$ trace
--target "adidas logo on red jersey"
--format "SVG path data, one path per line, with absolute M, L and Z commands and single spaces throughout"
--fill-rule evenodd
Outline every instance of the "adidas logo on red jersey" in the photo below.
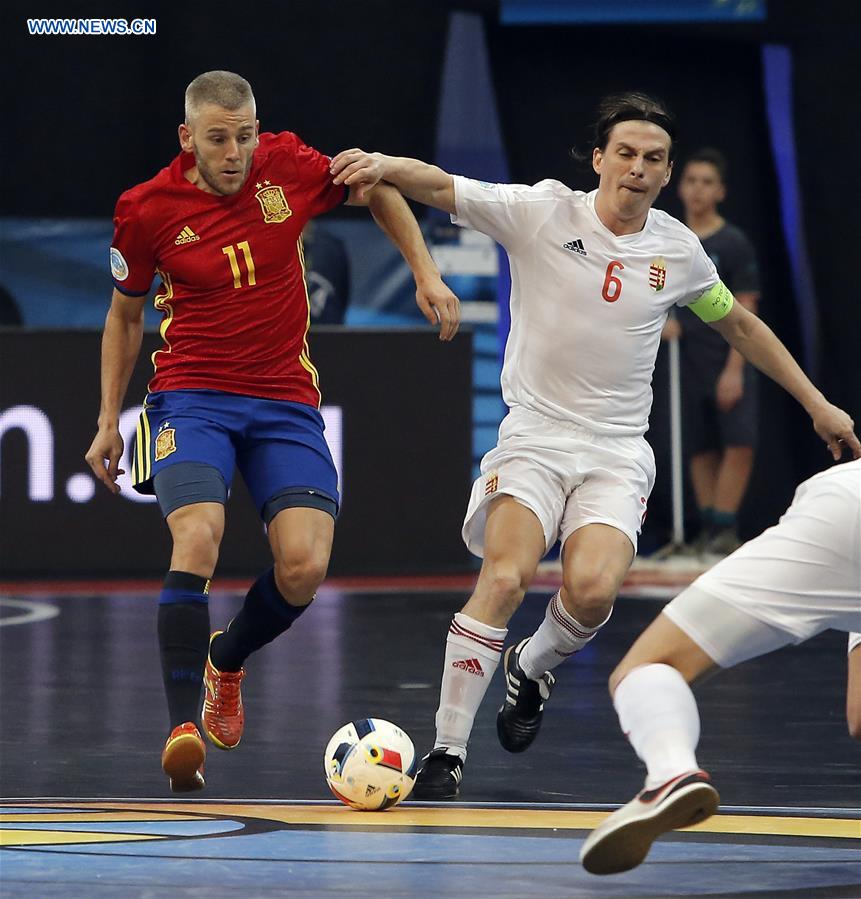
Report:
M 484 672 L 478 658 L 470 658 L 472 659 L 459 660 L 452 663 L 452 667 L 459 668 L 477 676 L 484 677 Z
M 186 225 L 179 234 L 175 240 L 175 245 L 181 245 L 188 244 L 192 242 L 199 241 L 200 237 L 194 233 L 190 227 Z

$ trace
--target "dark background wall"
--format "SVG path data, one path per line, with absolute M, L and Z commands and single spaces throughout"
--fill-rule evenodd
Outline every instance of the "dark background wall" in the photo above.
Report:
M 406 155 L 429 156 L 433 150 L 440 76 L 448 12 L 446 4 L 425 0 L 365 0 L 359 5 L 320 0 L 314 2 L 244 3 L 221 6 L 212 3 L 36 4 L 12 1 L 2 10 L 2 71 L 8 105 L 7 121 L 23 139 L 15 153 L 16 176 L 5 181 L 2 210 L 11 215 L 111 216 L 117 196 L 125 188 L 148 178 L 179 152 L 176 129 L 183 118 L 183 91 L 192 78 L 209 69 L 228 69 L 244 75 L 254 87 L 262 130 L 293 130 L 322 151 L 331 154 L 351 146 L 373 146 Z M 31 37 L 25 19 L 35 16 L 157 17 L 157 36 Z
M 174 156 L 184 85 L 205 68 L 230 68 L 245 74 L 255 87 L 262 127 L 293 130 L 327 153 L 355 144 L 432 160 L 448 14 L 463 8 L 484 16 L 504 141 L 513 180 L 556 177 L 576 187 L 592 188 L 595 177 L 574 167 L 565 154 L 572 144 L 583 144 L 597 98 L 611 90 L 635 87 L 660 94 L 674 107 L 681 124 L 680 156 L 705 143 L 724 149 L 731 168 L 726 215 L 749 232 L 759 252 L 764 275 L 762 314 L 795 354 L 801 351 L 797 296 L 781 222 L 777 180 L 769 140 L 762 80 L 762 45 L 779 43 L 791 50 L 794 128 L 805 237 L 810 254 L 819 323 L 817 380 L 828 395 L 861 422 L 861 304 L 854 276 L 861 185 L 856 170 L 861 128 L 856 102 L 861 18 L 857 2 L 770 0 L 766 22 L 742 25 L 500 26 L 496 3 L 372 0 L 357 5 L 321 0 L 223 8 L 208 4 L 132 4 L 107 12 L 101 4 L 6 4 L 2 12 L 4 111 L 8 128 L 2 211 L 11 215 L 109 216 L 121 190 L 151 175 Z M 779 389 L 767 383 L 761 392 L 762 441 L 753 485 L 741 519 L 746 535 L 763 527 L 785 506 L 795 482 L 829 461 L 803 412 Z M 24 20 L 33 15 L 156 16 L 157 37 L 30 38 Z M 657 368 L 653 434 L 660 457 L 667 457 L 658 428 L 666 416 L 664 359 Z M 668 515 L 668 492 L 656 491 L 651 522 L 665 527 Z M 659 204 L 676 214 L 680 211 L 671 185 Z
M 465 569 L 469 557 L 460 537 L 463 495 L 469 483 L 471 424 L 471 335 L 465 332 L 444 345 L 427 329 L 353 331 L 322 327 L 311 338 L 311 355 L 320 370 L 326 405 L 340 409 L 341 431 L 327 433 L 331 447 L 340 446 L 342 500 L 330 574 L 428 573 Z M 130 485 L 117 497 L 95 483 L 82 456 L 92 437 L 99 376 L 99 333 L 45 331 L 24 333 L 0 329 L 0 569 L 6 575 L 159 575 L 169 554 L 169 537 L 156 503 L 133 502 Z M 219 573 L 246 577 L 265 566 L 269 553 L 258 514 L 237 473 L 231 493 L 225 538 L 219 560 Z M 161 344 L 157 334 L 148 334 L 124 404 L 136 420 L 151 372 L 148 355 Z M 130 452 L 133 429 L 125 435 Z

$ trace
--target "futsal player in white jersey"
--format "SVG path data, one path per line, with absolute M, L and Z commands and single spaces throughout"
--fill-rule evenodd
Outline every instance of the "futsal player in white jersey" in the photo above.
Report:
M 457 794 L 474 718 L 501 655 L 509 620 L 521 602 L 541 559 L 559 538 L 562 545 L 562 585 L 535 634 L 505 652 L 506 696 L 496 721 L 500 742 L 510 752 L 524 751 L 535 738 L 554 680 L 550 670 L 589 643 L 609 618 L 617 592 L 632 561 L 655 474 L 653 454 L 644 437 L 652 400 L 650 384 L 662 327 L 672 306 L 685 306 L 713 325 L 742 355 L 788 390 L 810 414 L 814 428 L 838 458 L 844 443 L 861 455 L 852 420 L 817 390 L 769 328 L 732 298 L 694 233 L 666 213 L 650 208 L 672 174 L 674 123 L 661 104 L 640 93 L 607 97 L 600 106 L 591 161 L 600 181 L 597 190 L 582 192 L 548 179 L 535 185 L 489 184 L 450 174 L 423 162 L 352 149 L 337 154 L 330 167 L 336 183 L 368 188 L 382 179 L 395 185 L 408 197 L 450 213 L 454 223 L 487 233 L 506 248 L 511 268 L 511 324 L 502 373 L 503 398 L 511 410 L 500 426 L 498 445 L 484 457 L 463 525 L 465 543 L 484 560 L 473 595 L 451 623 L 447 640 L 434 748 L 424 761 L 412 795 L 425 799 L 451 799 Z
M 600 875 L 632 869 L 645 858 L 654 839 L 666 831 L 700 822 L 716 810 L 719 796 L 694 756 L 701 727 L 696 703 L 688 684 L 717 666 L 727 668 L 830 629 L 850 631 L 850 698 L 857 689 L 857 656 L 861 623 L 861 459 L 832 467 L 802 483 L 780 522 L 718 563 L 672 601 L 638 639 L 610 677 L 610 688 L 621 727 L 648 770 L 644 790 L 599 826 L 584 843 L 580 858 L 587 870 Z M 853 737 L 853 715 L 851 701 L 846 705 Z

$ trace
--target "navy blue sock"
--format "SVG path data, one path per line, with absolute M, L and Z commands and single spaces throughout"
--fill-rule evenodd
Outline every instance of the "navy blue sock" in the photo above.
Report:
M 700 511 L 700 532 L 701 538 L 708 538 L 712 536 L 714 532 L 714 509 L 711 507 L 703 507 Z
M 158 618 L 158 633 L 163 682 L 168 705 L 171 730 L 186 721 L 196 721 L 200 712 L 202 676 L 207 656 L 210 631 L 208 601 L 209 580 L 201 576 L 177 571 L 168 571 L 159 599 Z
M 275 582 L 274 569 L 270 568 L 251 587 L 239 612 L 230 623 L 226 631 L 213 640 L 210 649 L 210 657 L 214 666 L 221 671 L 231 672 L 238 671 L 250 654 L 273 640 L 289 628 L 308 606 L 291 606 L 279 592 Z
M 725 511 L 713 510 L 713 524 L 716 530 L 735 529 L 737 524 L 737 516 L 735 512 Z

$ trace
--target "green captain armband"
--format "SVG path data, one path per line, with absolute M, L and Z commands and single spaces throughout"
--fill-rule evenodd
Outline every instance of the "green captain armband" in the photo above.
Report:
M 693 303 L 686 307 L 693 312 L 704 322 L 711 323 L 723 319 L 732 309 L 734 302 L 734 298 L 732 293 L 720 279 L 714 286 L 703 294 Z

